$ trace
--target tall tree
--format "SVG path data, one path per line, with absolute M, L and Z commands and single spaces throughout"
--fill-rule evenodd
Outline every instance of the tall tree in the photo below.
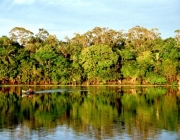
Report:
M 28 41 L 34 34 L 34 33 L 24 28 L 20 27 L 16 27 L 14 28 L 9 32 L 10 36 L 11 39 L 16 42 L 21 43 L 19 44 L 25 46 Z
M 37 52 L 33 54 L 33 58 L 38 62 L 39 66 L 39 68 L 42 68 L 44 77 L 43 79 L 47 82 L 50 83 L 51 81 L 52 70 L 54 61 L 55 61 L 55 59 L 57 56 L 56 52 L 55 52 L 51 46 L 47 44 L 47 45 L 41 47 L 36 51 Z
M 0 38 L 0 56 L 1 62 L 0 60 L 1 70 L 1 75 L 2 77 L 5 81 L 14 82 L 14 80 L 17 74 L 17 62 L 16 57 L 18 48 L 19 48 L 18 44 L 13 44 L 15 43 L 8 38 L 9 37 L 3 36 L 4 37 Z
M 163 60 L 162 67 L 162 73 L 165 77 L 166 75 L 166 78 L 170 81 L 168 82 L 172 82 L 176 80 L 177 72 L 177 68 L 178 62 L 176 61 L 174 61 L 167 59 L 164 61 Z
M 158 30 L 159 29 L 153 29 L 149 30 L 145 28 L 138 26 L 136 26 L 134 27 L 128 31 L 127 36 L 126 43 L 126 47 L 127 47 L 131 50 L 136 50 L 134 51 L 140 52 L 144 51 L 151 50 L 153 46 L 152 41 L 153 40 L 158 39 L 156 38 L 160 38 L 160 34 Z
M 85 73 L 87 73 L 87 77 L 89 81 L 90 80 L 98 82 L 104 80 L 102 79 L 107 79 L 116 80 L 114 79 L 110 79 L 113 77 L 108 77 L 110 71 L 107 70 L 111 68 L 116 64 L 118 59 L 118 55 L 111 50 L 113 49 L 106 45 L 93 45 L 93 46 L 86 48 L 83 49 L 80 55 L 80 59 L 79 61 L 82 66 L 84 69 Z M 101 76 L 102 72 L 104 74 Z
M 175 30 L 176 35 L 175 36 L 175 37 L 180 44 L 180 30 Z
M 35 36 L 41 40 L 44 41 L 48 38 L 49 34 L 49 32 L 43 28 L 40 28 L 39 31 Z

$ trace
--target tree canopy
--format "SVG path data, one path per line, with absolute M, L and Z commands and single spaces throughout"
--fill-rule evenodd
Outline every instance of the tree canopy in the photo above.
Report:
M 176 84 L 180 83 L 180 30 L 175 30 L 175 36 L 170 38 L 162 39 L 159 31 L 155 28 L 149 30 L 143 27 L 136 26 L 125 32 L 121 30 L 119 31 L 107 28 L 96 27 L 82 34 L 75 33 L 73 38 L 66 37 L 66 41 L 58 40 L 56 36 L 49 34 L 50 33 L 41 27 L 36 34 L 22 27 L 14 27 L 9 33 L 10 37 L 4 36 L 0 37 L 0 83 L 3 84 L 68 84 Z

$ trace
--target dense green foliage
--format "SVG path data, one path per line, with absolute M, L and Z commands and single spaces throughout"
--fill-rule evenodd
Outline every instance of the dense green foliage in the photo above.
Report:
M 157 29 L 153 29 L 149 30 L 143 27 L 135 26 L 127 32 L 117 31 L 110 29 L 97 27 L 83 34 L 75 34 L 72 39 L 66 38 L 65 42 L 58 40 L 55 35 L 50 35 L 45 29 L 39 29 L 39 33 L 35 34 L 28 30 L 20 27 L 13 28 L 10 32 L 10 37 L 4 36 L 0 37 L 0 83 L 5 84 L 9 83 L 14 84 L 21 84 L 19 83 L 28 84 L 111 84 L 109 83 L 118 84 L 163 84 L 180 83 L 180 36 L 179 30 L 175 30 L 176 36 L 173 38 L 162 39 Z

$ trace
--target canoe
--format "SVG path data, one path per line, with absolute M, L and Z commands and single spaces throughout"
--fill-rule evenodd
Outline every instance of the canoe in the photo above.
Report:
M 28 90 L 22 90 L 22 97 L 25 97 L 30 96 L 36 92 L 31 92 Z
M 48 93 L 52 93 L 57 92 L 61 93 L 66 92 L 74 92 L 72 91 L 76 92 L 83 91 L 89 91 L 87 90 L 80 90 L 82 89 L 78 90 L 64 89 L 54 89 L 50 90 L 44 90 L 38 91 L 30 92 L 27 90 L 22 90 L 23 95 L 22 96 L 22 97 L 29 96 L 31 93 L 31 95 L 34 94 Z

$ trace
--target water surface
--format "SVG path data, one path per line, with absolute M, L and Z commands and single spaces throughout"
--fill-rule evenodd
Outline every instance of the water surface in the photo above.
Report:
M 161 140 L 168 139 L 180 139 L 180 90 L 169 87 L 134 87 L 102 86 L 81 87 L 59 86 L 40 86 L 32 87 L 37 93 L 30 97 L 22 97 L 22 90 L 29 89 L 25 86 L 7 86 L 5 87 L 0 87 L 0 139 L 6 140 L 13 139 L 75 139 L 82 140 L 87 139 L 91 140 L 112 139 L 121 139 L 125 140 L 138 139 L 157 139 Z

